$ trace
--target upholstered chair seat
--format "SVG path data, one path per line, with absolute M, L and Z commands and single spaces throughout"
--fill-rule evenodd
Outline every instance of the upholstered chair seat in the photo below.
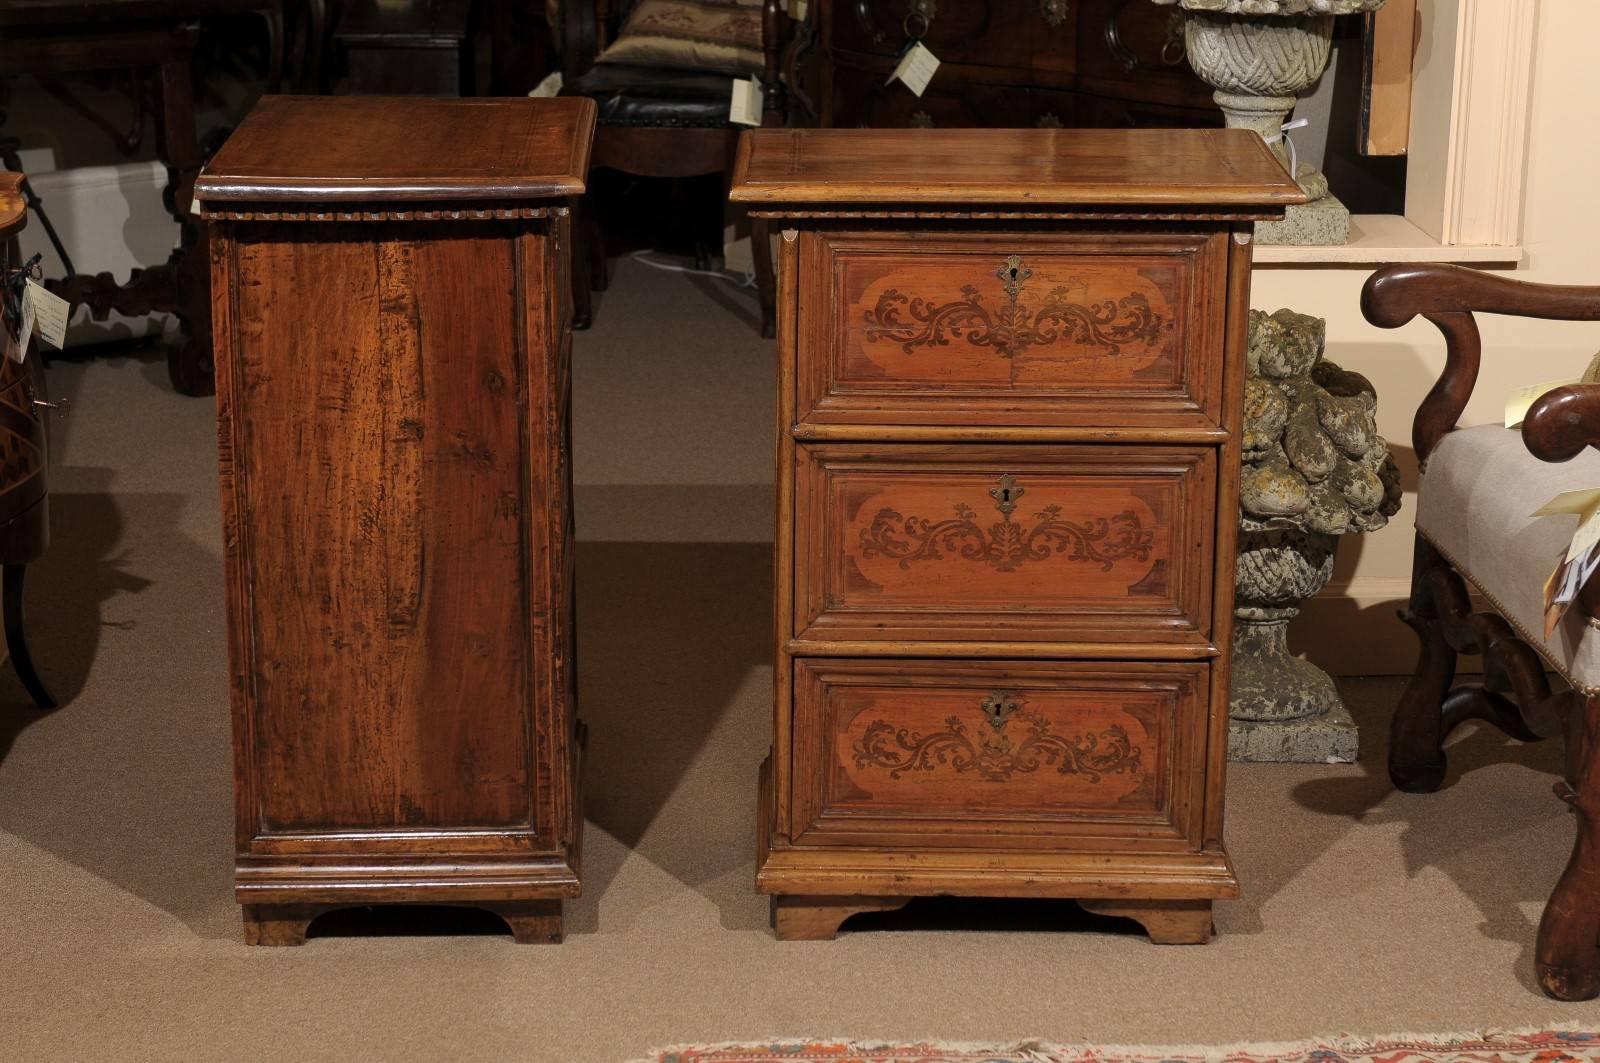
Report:
M 601 125 L 665 128 L 722 128 L 727 126 L 733 77 L 723 74 L 599 62 L 565 87 L 565 94 L 587 96 L 597 101 Z
M 1600 452 L 1588 448 L 1566 463 L 1541 462 L 1529 452 L 1520 432 L 1496 424 L 1455 430 L 1445 435 L 1429 457 L 1420 490 L 1416 518 L 1417 530 L 1571 685 L 1590 693 L 1600 692 L 1600 632 L 1581 608 L 1572 608 L 1548 640 L 1544 636 L 1542 588 L 1571 537 L 1577 516 L 1532 517 L 1533 513 L 1562 492 L 1600 488 Z

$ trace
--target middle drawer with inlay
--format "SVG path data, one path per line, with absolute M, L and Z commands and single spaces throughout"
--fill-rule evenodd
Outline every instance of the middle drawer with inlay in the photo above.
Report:
M 1208 657 L 1217 468 L 1214 448 L 1178 446 L 1058 445 L 807 444 L 796 445 L 794 634 L 797 654 L 839 652 L 839 643 L 935 642 L 968 646 L 979 656 L 998 643 L 1036 644 L 1041 652 L 1160 657 Z

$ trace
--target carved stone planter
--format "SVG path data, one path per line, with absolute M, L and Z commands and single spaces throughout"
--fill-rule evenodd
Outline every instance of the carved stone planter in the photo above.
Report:
M 1230 756 L 1236 760 L 1279 762 L 1352 762 L 1358 751 L 1358 732 L 1330 677 L 1314 665 L 1289 654 L 1286 631 L 1303 601 L 1323 589 L 1332 574 L 1340 535 L 1382 528 L 1400 506 L 1399 476 L 1375 422 L 1376 395 L 1367 379 L 1323 360 L 1325 322 L 1282 309 L 1273 315 L 1252 311 L 1248 349 L 1245 424 L 1230 707 Z
M 1186 13 L 1185 29 L 1186 57 L 1197 74 L 1216 89 L 1214 96 L 1230 128 L 1251 128 L 1262 135 L 1288 167 L 1291 161 L 1282 129 L 1299 96 L 1324 74 L 1331 51 L 1332 20 L 1335 15 L 1377 11 L 1386 0 L 1153 0 L 1160 5 L 1179 4 Z M 1290 208 L 1283 221 L 1258 224 L 1256 237 L 1262 244 L 1344 244 L 1349 238 L 1349 212 L 1329 191 L 1325 175 L 1308 164 L 1300 164 L 1295 175 L 1311 202 Z

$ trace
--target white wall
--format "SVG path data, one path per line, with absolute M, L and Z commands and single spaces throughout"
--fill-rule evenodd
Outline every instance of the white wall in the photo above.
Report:
M 1309 658 L 1338 673 L 1409 672 L 1415 660 L 1415 638 L 1393 615 L 1403 604 L 1409 585 L 1416 472 L 1410 444 L 1410 419 L 1443 365 L 1444 343 L 1436 328 L 1420 320 L 1396 331 L 1367 326 L 1359 311 L 1359 294 L 1368 269 L 1257 269 L 1254 278 L 1252 305 L 1266 311 L 1286 306 L 1328 319 L 1328 358 L 1370 377 L 1379 393 L 1379 424 L 1401 464 L 1408 490 L 1404 510 L 1384 531 L 1346 541 L 1334 580 L 1323 597 L 1308 605 L 1291 638 Z M 1530 281 L 1600 285 L 1600 147 L 1594 136 L 1600 97 L 1600 65 L 1593 48 L 1600 35 L 1600 5 L 1586 0 L 1545 0 L 1539 16 L 1523 214 L 1525 259 L 1515 276 Z M 1485 347 L 1483 370 L 1462 424 L 1499 422 L 1506 394 L 1515 386 L 1581 374 L 1600 346 L 1600 325 L 1480 318 Z

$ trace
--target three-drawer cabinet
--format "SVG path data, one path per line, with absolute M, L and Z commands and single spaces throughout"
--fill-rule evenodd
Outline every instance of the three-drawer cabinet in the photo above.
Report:
M 1256 134 L 1242 131 L 761 131 L 745 134 L 732 197 L 780 229 L 776 706 L 772 753 L 761 772 L 758 887 L 774 896 L 774 925 L 781 938 L 830 938 L 847 916 L 934 894 L 1075 898 L 1090 910 L 1138 919 L 1157 942 L 1206 941 L 1213 901 L 1238 893 L 1221 835 L 1245 334 L 1253 221 L 1277 217 L 1302 195 Z
M 577 771 L 583 737 L 575 711 L 571 460 L 569 454 L 571 197 L 582 194 L 596 115 L 593 101 L 264 96 L 196 182 L 210 236 L 236 780 L 235 889 L 251 944 L 300 944 L 316 915 L 339 905 L 393 903 L 475 905 L 501 914 L 521 942 L 560 941 L 563 899 L 578 894 L 582 815 Z

